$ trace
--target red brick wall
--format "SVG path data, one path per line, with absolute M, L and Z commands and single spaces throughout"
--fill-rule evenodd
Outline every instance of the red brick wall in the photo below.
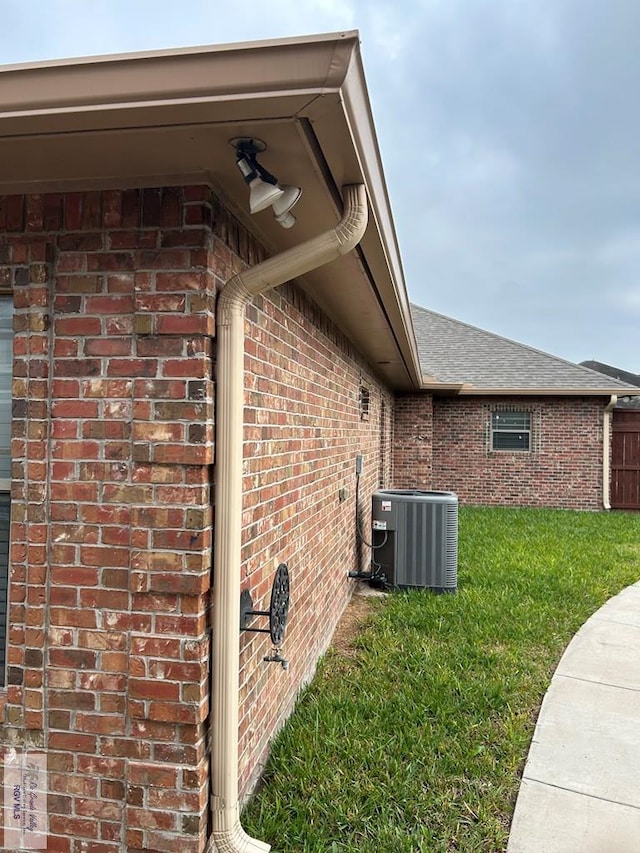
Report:
M 432 489 L 433 400 L 429 392 L 418 395 L 400 395 L 396 397 L 394 428 L 393 469 L 393 486 L 400 489 L 407 488 Z
M 289 712 L 301 684 L 311 678 L 318 656 L 324 651 L 353 586 L 346 572 L 359 566 L 366 568 L 367 549 L 359 546 L 355 532 L 355 460 L 358 453 L 364 454 L 364 468 L 360 485 L 363 533 L 369 538 L 371 493 L 378 487 L 380 477 L 390 486 L 392 398 L 377 382 L 353 348 L 301 291 L 287 284 L 266 298 L 259 297 L 248 307 L 246 440 L 245 455 L 244 579 L 255 600 L 266 606 L 276 564 L 286 562 L 291 575 L 291 611 L 283 650 L 291 665 L 287 673 L 276 665 L 261 662 L 271 648 L 264 635 L 244 633 L 242 639 L 241 770 L 244 791 L 256 772 L 255 759 L 264 757 L 269 737 Z M 370 409 L 366 421 L 360 418 L 359 391 L 361 383 L 371 389 Z
M 457 492 L 461 503 L 489 505 L 543 506 L 597 510 L 602 508 L 602 426 L 605 399 L 590 397 L 473 397 L 438 398 L 424 403 L 425 418 L 433 411 L 432 458 L 420 466 L 413 462 L 413 469 L 426 472 L 431 463 L 430 488 Z M 530 412 L 532 416 L 532 452 L 491 452 L 490 447 L 490 417 L 493 410 L 505 408 Z M 401 456 L 396 455 L 395 483 L 409 486 L 413 471 L 405 467 Z M 415 396 L 405 400 L 405 405 L 416 409 L 411 425 L 420 417 L 421 397 Z M 416 446 L 410 426 L 407 437 L 396 434 L 397 445 L 401 448 L 408 442 Z M 396 431 L 403 427 L 398 419 Z
M 215 294 L 227 277 L 265 257 L 263 251 L 201 186 L 178 189 L 15 196 L 0 199 L 0 285 L 13 288 L 16 313 L 9 665 L 2 732 L 3 743 L 45 749 L 49 765 L 51 850 L 96 853 L 150 850 L 201 853 L 207 835 L 209 623 L 211 576 Z M 345 574 L 359 559 L 355 531 L 355 454 L 365 453 L 364 507 L 383 472 L 389 477 L 392 401 L 347 342 L 300 291 L 288 285 L 269 298 L 257 299 L 248 312 L 246 449 L 243 582 L 259 606 L 266 604 L 276 564 L 286 560 L 292 575 L 292 607 L 284 651 L 292 663 L 288 672 L 261 660 L 269 648 L 262 635 L 243 634 L 241 751 L 243 791 L 253 782 L 269 738 L 290 709 L 301 683 L 309 678 L 351 591 Z M 371 385 L 372 403 L 368 421 L 359 418 L 358 391 L 361 381 Z M 382 402 L 387 432 L 380 440 Z
M 208 194 L 198 189 L 92 193 L 4 198 L 0 207 L 0 278 L 13 287 L 16 315 L 11 556 L 9 666 L 4 741 L 46 749 L 49 769 L 51 849 L 108 852 L 124 849 L 175 850 L 200 851 L 205 831 L 208 639 L 207 612 L 210 577 L 211 516 L 209 466 L 213 460 L 211 357 L 215 284 L 212 272 Z

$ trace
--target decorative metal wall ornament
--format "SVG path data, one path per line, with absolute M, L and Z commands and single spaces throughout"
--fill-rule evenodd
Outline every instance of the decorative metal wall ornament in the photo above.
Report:
M 280 656 L 279 648 L 283 641 L 287 623 L 290 598 L 290 590 L 288 569 L 285 563 L 281 563 L 277 568 L 272 586 L 269 610 L 263 611 L 253 610 L 253 601 L 249 590 L 243 590 L 241 594 L 240 609 L 240 630 L 269 634 L 274 647 L 273 654 L 263 657 L 263 661 L 280 663 L 284 669 L 288 668 L 288 662 Z M 252 617 L 269 617 L 269 628 L 249 627 Z

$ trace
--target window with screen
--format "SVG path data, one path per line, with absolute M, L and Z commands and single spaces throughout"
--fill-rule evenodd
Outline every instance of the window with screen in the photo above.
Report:
M 531 414 L 527 412 L 515 411 L 494 411 L 491 416 L 491 449 L 495 451 L 531 451 Z
M 11 296 L 0 296 L 0 683 L 4 683 L 5 664 L 6 652 L 9 544 L 11 465 L 11 434 L 13 343 L 13 300 Z

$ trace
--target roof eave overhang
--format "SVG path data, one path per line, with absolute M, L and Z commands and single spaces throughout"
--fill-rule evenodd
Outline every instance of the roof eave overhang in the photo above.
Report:
M 458 386 L 457 395 L 462 396 L 574 396 L 578 397 L 593 396 L 611 397 L 612 395 L 623 396 L 635 396 L 634 392 L 630 392 L 626 389 L 614 388 L 539 388 L 501 388 L 489 387 L 485 388 L 464 385 Z M 423 386 L 426 390 L 430 390 L 435 394 L 442 392 L 448 394 L 453 386 L 438 384 L 433 384 L 428 386 Z
M 365 183 L 369 204 L 369 225 L 357 253 L 340 268 L 348 287 L 324 287 L 332 273 L 311 275 L 306 282 L 314 297 L 347 333 L 392 387 L 408 390 L 421 387 L 417 351 L 398 247 L 361 63 L 357 31 L 310 37 L 0 67 L 0 194 L 184 183 L 204 181 L 216 188 L 275 253 L 313 234 L 304 230 L 328 228 L 341 212 L 340 188 L 347 183 Z M 294 235 L 274 227 L 270 217 L 246 218 L 246 192 L 233 163 L 233 152 L 223 148 L 233 134 L 279 138 L 281 145 L 272 145 L 270 167 L 291 169 L 305 190 Z

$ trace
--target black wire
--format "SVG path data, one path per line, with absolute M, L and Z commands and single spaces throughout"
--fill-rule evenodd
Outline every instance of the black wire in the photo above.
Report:
M 385 535 L 383 541 L 379 544 L 375 544 L 367 542 L 360 528 L 359 497 L 360 474 L 356 473 L 356 530 L 361 542 L 366 546 L 374 550 L 381 548 L 386 544 L 388 537 L 388 531 L 385 530 Z

